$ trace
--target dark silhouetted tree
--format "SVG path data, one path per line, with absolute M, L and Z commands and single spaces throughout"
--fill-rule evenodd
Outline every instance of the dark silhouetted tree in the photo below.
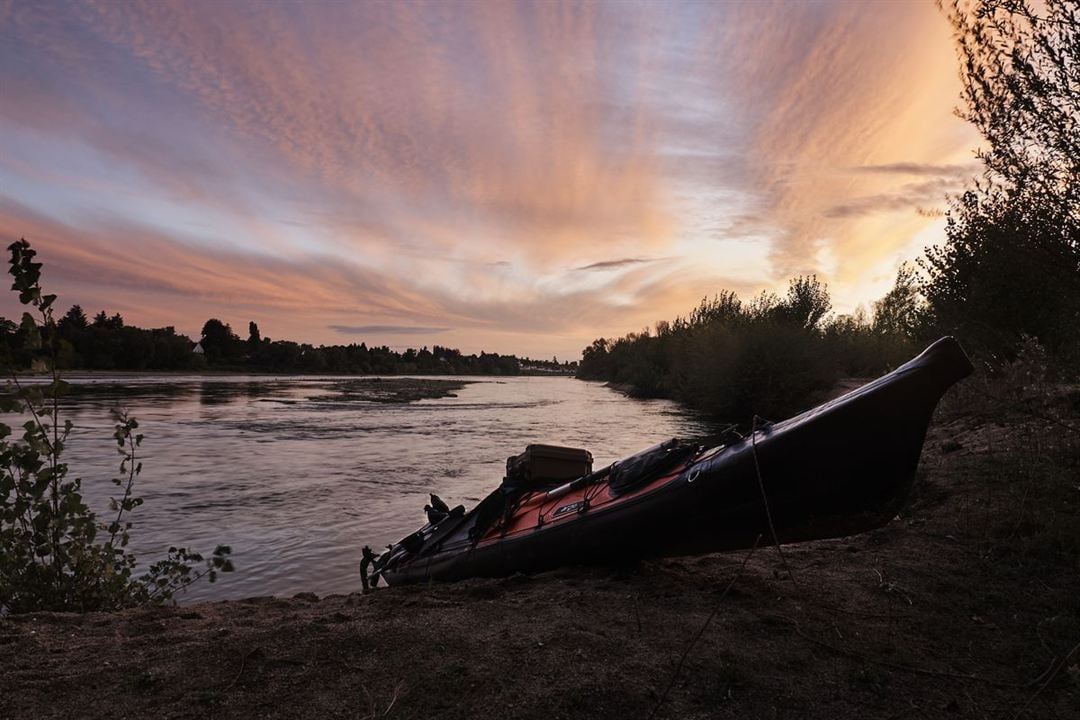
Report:
M 873 304 L 874 312 L 872 325 L 874 332 L 883 335 L 896 335 L 907 338 L 914 338 L 919 331 L 922 319 L 922 301 L 920 297 L 918 275 L 910 265 L 904 264 L 899 269 L 892 289 L 884 296 Z
M 928 250 L 921 263 L 929 279 L 923 287 L 935 326 L 946 332 L 955 332 L 976 348 L 991 354 L 1008 356 L 1024 335 L 1034 337 L 1056 354 L 1076 357 L 1080 351 L 1080 257 L 1075 230 L 1070 233 L 1057 213 L 1024 191 L 994 191 L 984 194 L 969 192 L 953 204 L 948 217 L 946 244 Z
M 80 305 L 77 304 L 72 306 L 66 314 L 61 319 L 58 324 L 61 328 L 68 327 L 74 330 L 85 330 L 88 326 L 88 320 L 86 315 Z
M 920 263 L 927 276 L 923 289 L 934 328 L 959 334 L 971 345 L 991 355 L 1008 355 L 1023 335 L 1033 336 L 1057 354 L 1080 359 L 1080 4 L 1074 0 L 1057 0 L 1037 9 L 1022 0 L 979 0 L 973 3 L 954 3 L 947 13 L 957 35 L 965 106 L 959 112 L 979 129 L 988 143 L 980 155 L 986 167 L 983 179 L 951 203 L 944 245 L 929 250 Z
M 206 321 L 202 329 L 202 336 L 201 343 L 208 361 L 212 363 L 217 362 L 227 362 L 233 359 L 240 341 L 229 325 L 215 318 Z
M 979 153 L 993 182 L 1019 189 L 1031 189 L 1044 198 L 1045 210 L 1076 221 L 1080 216 L 1080 3 L 1075 0 L 1054 0 L 1034 6 L 1024 0 L 977 0 L 969 2 L 954 1 L 948 14 L 955 32 L 961 64 L 962 98 L 964 105 L 958 112 L 981 132 L 989 145 Z
M 831 310 L 831 300 L 827 287 L 818 280 L 816 276 L 800 277 L 790 280 L 787 296 L 775 307 L 778 317 L 806 329 L 816 328 Z

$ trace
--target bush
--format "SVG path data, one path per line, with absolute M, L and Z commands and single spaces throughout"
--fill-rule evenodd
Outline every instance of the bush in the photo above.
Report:
M 52 315 L 56 295 L 45 294 L 40 286 L 41 263 L 34 262 L 35 253 L 24 239 L 10 245 L 10 272 L 21 303 L 36 311 L 37 319 L 28 312 L 22 316 L 23 344 L 19 351 L 28 353 L 50 370 L 47 384 L 26 384 L 15 371 L 11 354 L 3 359 L 11 374 L 0 401 L 0 411 L 22 416 L 21 434 L 14 436 L 12 427 L 0 422 L 0 612 L 112 610 L 139 604 L 165 601 L 203 577 L 213 583 L 218 572 L 231 572 L 230 547 L 219 545 L 208 559 L 186 548 L 170 548 L 166 557 L 150 565 L 142 575 L 136 576 L 137 558 L 128 548 L 132 512 L 144 502 L 134 493 L 142 467 L 138 454 L 144 438 L 138 431 L 138 421 L 116 410 L 114 439 L 121 458 L 119 476 L 111 481 L 122 491 L 110 504 L 109 521 L 102 521 L 83 503 L 80 478 L 70 479 L 68 466 L 63 460 L 64 447 L 74 425 L 61 417 L 60 399 L 69 388 L 59 375 L 57 360 L 61 341 Z
M 745 303 L 728 290 L 702 302 L 685 317 L 658 323 L 655 332 L 633 333 L 613 341 L 598 339 L 585 349 L 577 377 L 584 379 L 605 380 L 630 386 L 635 395 L 671 397 L 723 419 L 748 420 L 755 414 L 776 420 L 800 410 L 843 375 L 878 373 L 909 357 L 913 342 L 895 326 L 905 325 L 916 300 L 910 289 L 911 273 L 902 273 L 889 297 L 887 319 L 874 326 L 861 315 L 830 318 L 831 300 L 826 286 L 812 276 L 792 279 L 785 297 L 764 293 Z
M 996 190 L 969 192 L 955 202 L 949 214 L 946 243 L 928 250 L 921 263 L 927 275 L 923 288 L 928 302 L 929 322 L 941 331 L 962 335 L 972 350 L 994 358 L 997 365 L 1012 360 L 1012 350 L 1024 336 L 1036 337 L 1054 355 L 1080 362 L 1080 225 L 1067 223 L 1043 199 L 1019 190 Z

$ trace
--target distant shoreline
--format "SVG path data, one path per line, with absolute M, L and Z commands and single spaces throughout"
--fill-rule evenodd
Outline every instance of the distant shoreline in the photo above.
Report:
M 556 377 L 575 378 L 573 373 L 543 372 L 522 372 L 515 374 L 393 372 L 379 373 L 304 372 L 285 372 L 246 370 L 132 370 L 64 369 L 59 372 L 65 380 L 87 377 L 170 376 L 238 377 L 247 376 L 334 378 L 416 377 L 421 378 L 458 377 L 508 378 L 517 377 Z M 50 378 L 50 372 L 40 372 L 20 371 L 14 374 L 19 378 Z

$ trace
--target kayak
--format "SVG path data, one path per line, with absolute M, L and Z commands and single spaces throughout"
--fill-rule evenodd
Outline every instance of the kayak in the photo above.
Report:
M 881 527 L 895 517 L 911 490 L 931 414 L 947 389 L 974 370 L 957 340 L 946 336 L 897 369 L 842 396 L 776 424 L 755 419 L 747 436 L 731 435 L 716 443 L 693 443 L 672 439 L 593 472 L 590 455 L 582 450 L 537 446 L 508 461 L 508 472 L 501 485 L 468 513 L 462 506 L 429 516 L 429 523 L 376 557 L 367 550 L 373 579 L 393 585 L 536 572 L 573 564 L 615 564 L 650 557 L 689 555 L 745 549 L 760 541 L 786 543 L 846 536 Z

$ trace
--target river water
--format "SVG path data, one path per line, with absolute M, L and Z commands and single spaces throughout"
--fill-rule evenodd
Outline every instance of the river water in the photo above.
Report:
M 313 592 L 321 595 L 358 591 L 360 548 L 366 543 L 378 549 L 423 525 L 428 492 L 435 492 L 450 504 L 471 506 L 499 484 L 507 456 L 537 442 L 589 448 L 597 468 L 664 439 L 708 434 L 710 425 L 666 400 L 631 400 L 602 385 L 561 377 L 464 378 L 470 382 L 454 396 L 396 405 L 354 400 L 339 392 L 341 377 L 141 376 L 68 377 L 78 388 L 64 408 L 76 425 L 65 454 L 73 475 L 83 478 L 84 496 L 91 508 L 104 515 L 119 469 L 109 410 L 119 405 L 138 418 L 145 439 L 141 451 L 144 467 L 136 493 L 146 501 L 133 515 L 132 547 L 143 563 L 159 558 L 170 545 L 186 546 L 208 554 L 217 543 L 231 545 L 237 570 L 213 584 L 201 583 L 179 598 L 180 602 Z

